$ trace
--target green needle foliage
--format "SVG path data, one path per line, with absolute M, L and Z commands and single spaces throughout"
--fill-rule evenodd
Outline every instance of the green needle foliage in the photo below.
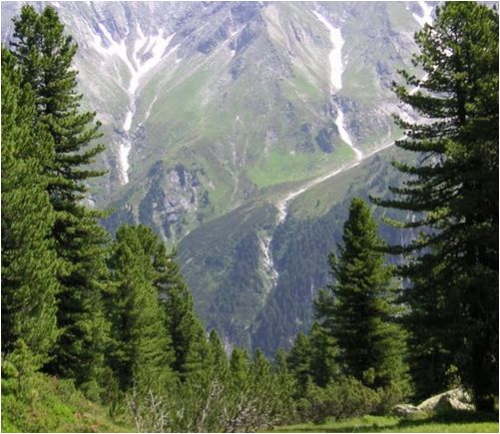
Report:
M 163 242 L 157 239 L 155 244 L 151 246 L 151 252 L 155 252 L 153 264 L 157 273 L 154 284 L 162 301 L 165 313 L 165 327 L 172 340 L 172 345 L 175 357 L 171 367 L 180 377 L 183 381 L 188 377 L 194 375 L 204 375 L 204 369 L 208 359 L 209 346 L 205 335 L 205 331 L 194 310 L 193 300 L 175 260 L 175 251 L 169 254 Z
M 331 254 L 329 261 L 335 280 L 334 284 L 329 286 L 330 297 L 324 295 L 318 299 L 315 307 L 320 326 L 335 339 L 339 352 L 336 358 L 344 375 L 353 377 L 368 387 L 375 389 L 398 388 L 402 397 L 409 394 L 409 379 L 405 362 L 406 352 L 406 335 L 396 320 L 402 311 L 395 303 L 395 290 L 392 267 L 386 265 L 382 249 L 384 244 L 378 233 L 377 225 L 368 206 L 360 198 L 354 198 L 351 203 L 349 217 L 344 226 L 343 245 L 339 247 L 339 258 Z
M 437 9 L 435 22 L 415 35 L 421 52 L 414 57 L 414 64 L 425 71 L 425 77 L 420 80 L 404 71 L 405 86 L 395 86 L 400 99 L 414 109 L 421 120 L 414 124 L 398 119 L 400 126 L 406 130 L 408 138 L 397 143 L 398 147 L 419 154 L 419 162 L 415 165 L 395 163 L 396 168 L 411 177 L 402 187 L 392 187 L 393 197 L 375 201 L 384 206 L 419 213 L 420 217 L 410 223 L 393 222 L 399 227 L 424 230 L 410 245 L 392 250 L 397 253 L 413 251 L 418 255 L 401 271 L 413 284 L 405 293 L 406 302 L 412 307 L 407 326 L 411 330 L 412 362 L 417 391 L 423 397 L 446 386 L 446 372 L 452 364 L 457 367 L 463 383 L 472 389 L 479 409 L 492 411 L 498 390 L 498 99 L 498 14 L 496 10 L 474 2 L 450 2 Z M 412 94 L 406 86 L 418 86 L 419 90 Z
M 100 135 L 94 113 L 82 111 L 73 61 L 77 48 L 51 6 L 38 13 L 31 5 L 21 8 L 10 50 L 2 47 L 2 350 L 2 390 L 7 395 L 9 428 L 40 427 L 24 420 L 37 420 L 41 409 L 54 401 L 47 427 L 63 431 L 64 420 L 77 420 L 79 414 L 52 397 L 59 380 L 36 371 L 43 369 L 54 375 L 67 378 L 94 400 L 105 399 L 111 414 L 132 417 L 138 431 L 161 432 L 251 432 L 298 417 L 319 420 L 388 411 L 409 392 L 406 338 L 399 321 L 404 320 L 411 334 L 411 363 L 418 395 L 445 387 L 447 370 L 458 373 L 463 384 L 473 390 L 478 410 L 492 410 L 498 386 L 498 12 L 476 3 L 448 3 L 437 10 L 436 22 L 415 35 L 422 51 L 413 59 L 427 74 L 423 81 L 403 72 L 407 85 L 421 88 L 414 93 L 399 85 L 396 92 L 425 120 L 416 124 L 398 121 L 409 133 L 397 146 L 421 155 L 418 165 L 395 163 L 410 181 L 392 190 L 392 198 L 376 201 L 382 205 L 416 213 L 415 219 L 399 225 L 422 233 L 410 245 L 389 249 L 395 253 L 417 253 L 401 271 L 411 286 L 402 292 L 405 309 L 401 307 L 392 267 L 385 264 L 386 248 L 368 206 L 361 199 L 353 199 L 338 255 L 328 258 L 335 281 L 315 302 L 316 319 L 308 336 L 299 334 L 290 352 L 279 351 L 272 365 L 260 350 L 251 359 L 245 349 L 235 347 L 229 358 L 221 339 L 214 330 L 208 338 L 195 311 L 192 297 L 174 260 L 175 256 L 149 227 L 120 226 L 113 243 L 97 221 L 104 214 L 84 207 L 88 180 L 102 174 L 93 169 L 94 159 L 104 148 L 92 144 Z M 238 267 L 248 267 L 248 257 L 242 257 Z M 303 258 L 293 257 L 298 269 Z M 250 251 L 259 247 L 252 241 Z
M 150 228 L 143 226 L 133 227 L 121 226 L 117 232 L 111 255 L 108 261 L 113 289 L 109 292 L 109 302 L 108 309 L 112 325 L 112 342 L 109 358 L 110 364 L 118 379 L 120 388 L 125 391 L 139 384 L 145 389 L 165 386 L 171 374 L 170 367 L 173 357 L 171 346 L 171 338 L 165 327 L 165 313 L 160 303 L 158 291 L 154 283 L 158 274 L 153 265 L 155 251 L 151 249 L 157 245 L 157 237 Z
M 61 265 L 56 253 L 54 241 L 49 237 L 55 218 L 46 190 L 48 179 L 41 166 L 53 158 L 51 138 L 42 127 L 34 123 L 34 95 L 29 85 L 23 85 L 15 60 L 8 50 L 2 47 L 2 228 L 2 352 L 7 353 L 13 351 L 17 340 L 22 339 L 37 360 L 38 367 L 47 362 L 49 353 L 59 335 L 56 323 L 56 296 L 60 288 L 56 277 Z
M 40 14 L 31 6 L 23 6 L 19 18 L 14 18 L 14 40 L 11 44 L 13 54 L 17 58 L 23 74 L 23 81 L 30 84 L 34 92 L 38 118 L 46 127 L 54 139 L 56 153 L 52 168 L 53 179 L 50 186 L 51 198 L 57 210 L 71 210 L 77 200 L 82 199 L 87 188 L 83 180 L 103 174 L 89 168 L 96 156 L 104 150 L 103 144 L 87 148 L 94 139 L 101 137 L 99 131 L 100 123 L 95 121 L 95 112 L 81 112 L 80 103 L 83 96 L 78 92 L 77 77 L 78 72 L 71 66 L 77 50 L 77 44 L 73 42 L 72 37 L 67 35 L 56 11 L 53 7 L 46 7 Z
M 310 360 L 314 383 L 320 387 L 324 387 L 331 382 L 342 376 L 338 362 L 339 350 L 335 337 L 330 332 L 328 328 L 316 321 L 312 325 L 310 334 L 311 346 L 311 360 Z
M 218 334 L 214 329 L 210 333 L 208 342 L 209 348 L 209 363 L 208 361 L 209 373 L 211 370 L 210 376 L 217 375 L 224 375 L 227 371 L 229 367 L 229 362 L 222 342 Z
M 39 15 L 32 6 L 23 6 L 20 17 L 14 19 L 14 39 L 10 46 L 22 76 L 22 85 L 28 85 L 33 89 L 36 121 L 49 135 L 53 141 L 46 143 L 54 157 L 43 161 L 43 171 L 48 180 L 46 187 L 55 215 L 51 230 L 58 256 L 64 263 L 58 275 L 59 283 L 57 321 L 62 333 L 52 352 L 53 359 L 46 369 L 53 373 L 76 379 L 77 383 L 94 389 L 100 379 L 104 365 L 104 352 L 108 327 L 103 310 L 102 295 L 106 285 L 105 244 L 108 240 L 107 234 L 97 223 L 102 214 L 88 209 L 81 202 L 87 191 L 86 180 L 102 174 L 91 169 L 95 156 L 104 150 L 102 144 L 87 149 L 92 141 L 100 136 L 98 131 L 100 124 L 94 121 L 95 113 L 81 112 L 80 103 L 82 98 L 77 89 L 77 71 L 72 68 L 72 61 L 78 47 L 66 33 L 54 8 L 46 7 Z
M 312 353 L 313 349 L 309 337 L 303 333 L 299 333 L 296 338 L 294 343 L 287 357 L 287 364 L 290 371 L 293 375 L 295 379 L 295 385 L 294 398 L 299 398 L 304 396 L 307 388 L 314 374 L 312 370 L 311 364 Z

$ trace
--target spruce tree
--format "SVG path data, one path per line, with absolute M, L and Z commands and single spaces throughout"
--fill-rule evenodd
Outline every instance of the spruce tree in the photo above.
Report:
M 15 60 L 7 49 L 2 46 L 2 96 L 1 100 L 2 114 L 2 309 L 2 353 L 7 354 L 13 351 L 17 341 L 22 340 L 33 355 L 38 368 L 48 360 L 48 354 L 60 333 L 56 324 L 56 296 L 59 290 L 57 275 L 60 264 L 50 235 L 55 218 L 46 189 L 48 179 L 43 170 L 43 165 L 50 163 L 53 157 L 51 138 L 42 127 L 33 122 L 35 107 L 33 92 L 28 85 L 23 85 Z
M 154 283 L 161 298 L 165 313 L 165 326 L 172 340 L 172 345 L 175 356 L 172 366 L 173 370 L 178 373 L 182 381 L 192 375 L 202 374 L 207 364 L 209 348 L 204 329 L 195 312 L 192 296 L 184 281 L 177 264 L 174 259 L 176 252 L 168 253 L 163 241 L 157 240 L 156 245 L 151 247 L 155 250 L 154 261 L 154 266 L 157 272 L 157 276 Z
M 423 228 L 421 235 L 409 245 L 393 251 L 417 251 L 416 258 L 401 272 L 412 280 L 412 285 L 406 292 L 406 299 L 412 308 L 409 323 L 412 332 L 413 352 L 420 354 L 414 361 L 417 385 L 421 390 L 429 391 L 429 384 L 444 388 L 446 368 L 451 364 L 457 365 L 463 382 L 473 390 L 478 409 L 492 409 L 498 389 L 498 17 L 497 11 L 481 4 L 449 2 L 437 9 L 435 22 L 415 35 L 421 52 L 414 57 L 414 63 L 425 71 L 424 79 L 419 80 L 407 72 L 402 72 L 407 86 L 419 86 L 420 91 L 410 92 L 404 85 L 395 87 L 400 99 L 411 106 L 421 117 L 422 121 L 412 124 L 399 119 L 399 125 L 407 131 L 407 139 L 397 142 L 397 147 L 419 153 L 419 163 L 413 165 L 396 163 L 396 167 L 411 178 L 402 186 L 392 188 L 393 197 L 385 200 L 376 199 L 379 204 L 402 210 L 421 213 L 422 217 L 409 223 L 395 223 L 406 228 Z M 430 364 L 432 377 L 425 376 L 425 367 Z
M 230 359 L 230 371 L 233 382 L 242 386 L 247 382 L 249 374 L 250 365 L 247 351 L 241 348 L 237 347 L 233 349 Z
M 53 165 L 49 168 L 54 176 L 49 187 L 52 202 L 57 210 L 66 210 L 70 212 L 77 201 L 83 198 L 87 190 L 85 182 L 88 179 L 103 174 L 89 168 L 96 156 L 104 150 L 103 144 L 87 148 L 94 139 L 101 137 L 99 131 L 100 123 L 95 121 L 95 112 L 82 112 L 80 106 L 83 96 L 78 93 L 77 71 L 71 66 L 78 47 L 71 36 L 67 35 L 54 7 L 48 6 L 39 14 L 31 5 L 26 5 L 21 8 L 20 18 L 14 18 L 14 39 L 11 43 L 11 49 L 21 68 L 24 83 L 28 83 L 34 91 L 38 118 L 46 127 L 54 139 L 56 153 Z
M 279 401 L 278 408 L 280 408 L 283 415 L 283 422 L 287 422 L 293 419 L 295 409 L 293 397 L 295 384 L 294 377 L 288 366 L 287 359 L 287 352 L 280 347 L 275 354 L 273 362 L 273 370 L 275 377 L 276 388 L 279 390 Z
M 329 328 L 322 325 L 315 321 L 311 327 L 310 338 L 311 345 L 310 366 L 314 383 L 323 388 L 333 381 L 338 380 L 341 374 L 337 360 L 339 350 L 335 339 L 330 332 Z
M 54 158 L 44 162 L 44 173 L 48 178 L 47 188 L 52 206 L 55 211 L 55 220 L 52 226 L 52 236 L 55 240 L 58 257 L 64 262 L 58 277 L 61 289 L 58 294 L 58 327 L 63 331 L 52 352 L 53 358 L 47 369 L 56 374 L 75 378 L 78 384 L 86 383 L 90 386 L 99 380 L 103 366 L 107 332 L 109 328 L 104 318 L 102 296 L 106 283 L 105 252 L 104 247 L 108 240 L 106 233 L 97 222 L 102 213 L 87 209 L 81 202 L 87 191 L 87 180 L 101 174 L 91 168 L 95 157 L 104 149 L 101 145 L 88 148 L 93 140 L 99 137 L 99 123 L 94 121 L 95 113 L 84 112 L 79 108 L 82 97 L 77 90 L 77 73 L 71 65 L 78 46 L 67 36 L 54 8 L 46 7 L 39 15 L 32 6 L 22 6 L 20 18 L 14 18 L 14 39 L 11 43 L 11 50 L 16 59 L 22 75 L 22 83 L 30 85 L 33 90 L 36 107 L 35 120 L 51 135 Z
M 153 265 L 155 251 L 150 249 L 157 244 L 157 236 L 148 228 L 143 226 L 135 227 L 121 226 L 117 232 L 108 263 L 112 285 L 108 295 L 108 309 L 112 326 L 109 363 L 118 379 L 121 389 L 125 391 L 135 386 L 143 390 L 166 385 L 171 376 L 170 366 L 173 360 L 171 339 L 165 328 L 165 313 L 160 303 L 158 291 L 155 285 L 157 273 Z
M 221 340 L 218 334 L 214 329 L 210 333 L 208 342 L 209 348 L 209 356 L 207 364 L 208 369 L 212 371 L 212 374 L 219 375 L 223 377 L 227 371 L 229 367 L 229 361 L 225 351 Z
M 309 337 L 302 333 L 299 333 L 296 338 L 287 358 L 287 364 L 290 371 L 293 375 L 296 381 L 295 398 L 303 397 L 305 394 L 308 386 L 312 380 L 313 376 L 312 366 L 312 357 L 313 349 Z
M 395 288 L 392 268 L 386 265 L 382 251 L 384 244 L 377 231 L 377 226 L 369 208 L 362 199 L 354 198 L 351 202 L 348 219 L 344 225 L 343 244 L 339 246 L 339 256 L 330 255 L 329 262 L 336 282 L 329 286 L 331 297 L 323 297 L 316 305 L 318 322 L 336 341 L 339 351 L 337 360 L 344 375 L 353 377 L 367 386 L 375 389 L 380 388 L 397 387 L 402 395 L 408 394 L 409 388 L 407 369 L 405 361 L 406 349 L 405 334 L 396 321 L 399 309 L 395 303 Z

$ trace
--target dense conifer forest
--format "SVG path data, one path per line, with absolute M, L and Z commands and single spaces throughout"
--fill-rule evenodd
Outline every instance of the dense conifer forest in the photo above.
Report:
M 39 13 L 31 6 L 24 6 L 14 22 L 15 30 L 11 43 L 2 47 L 2 197 L 2 431 L 60 430 L 57 419 L 45 425 L 30 425 L 32 410 L 42 398 L 44 383 L 61 381 L 67 394 L 77 393 L 104 408 L 109 418 L 141 432 L 244 432 L 269 429 L 273 426 L 371 414 L 388 415 L 396 404 L 417 401 L 458 386 L 468 392 L 477 411 L 498 412 L 498 12 L 480 3 L 447 2 L 438 8 L 435 21 L 414 36 L 421 50 L 414 57 L 415 66 L 424 73 L 419 78 L 401 70 L 401 81 L 393 85 L 400 99 L 419 113 L 419 123 L 396 119 L 407 135 L 395 145 L 417 157 L 414 164 L 396 160 L 393 165 L 407 177 L 386 196 L 371 197 L 371 204 L 359 198 L 352 199 L 338 252 L 327 257 L 332 279 L 315 300 L 313 325 L 309 333 L 298 335 L 289 351 L 280 350 L 270 359 L 259 350 L 250 355 L 244 347 L 228 350 L 215 330 L 205 330 L 195 311 L 192 297 L 176 262 L 176 255 L 149 226 L 121 225 L 113 237 L 99 224 L 108 214 L 85 205 L 89 180 L 105 175 L 92 167 L 104 147 L 96 114 L 83 110 L 72 61 L 78 48 L 51 6 Z M 379 224 L 418 234 L 409 245 L 387 245 L 379 234 Z M 413 219 L 376 221 L 373 210 L 375 206 L 412 213 Z M 119 425 L 101 429 L 121 430 Z M 394 256 L 404 259 L 395 266 Z M 239 267 L 248 266 L 242 256 Z

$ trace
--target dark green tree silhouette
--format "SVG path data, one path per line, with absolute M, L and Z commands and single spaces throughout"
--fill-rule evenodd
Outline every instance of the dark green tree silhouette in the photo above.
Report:
M 46 189 L 48 180 L 42 166 L 53 159 L 51 138 L 42 127 L 34 122 L 35 106 L 33 93 L 29 85 L 23 85 L 15 60 L 8 50 L 2 47 L 2 229 L 2 352 L 7 354 L 13 351 L 17 340 L 22 339 L 35 358 L 38 368 L 48 360 L 48 355 L 60 334 L 56 322 L 56 297 L 59 290 L 57 275 L 61 264 L 57 257 L 54 243 L 50 236 L 55 217 Z
M 178 373 L 182 381 L 192 375 L 204 375 L 204 370 L 209 360 L 209 347 L 205 331 L 195 312 L 192 296 L 182 276 L 175 260 L 175 252 L 168 253 L 163 242 L 157 240 L 156 244 L 150 248 L 154 253 L 154 264 L 157 274 L 154 283 L 161 299 L 165 312 L 165 327 L 171 338 L 175 356 L 172 366 L 173 370 Z
M 405 362 L 406 350 L 406 336 L 402 328 L 397 322 L 397 316 L 402 312 L 395 302 L 395 287 L 392 267 L 386 265 L 383 251 L 384 243 L 378 234 L 378 228 L 369 208 L 363 200 L 355 197 L 351 203 L 349 216 L 344 226 L 343 245 L 339 246 L 339 256 L 330 255 L 329 262 L 336 282 L 329 286 L 330 297 L 323 295 L 316 304 L 316 312 L 320 327 L 335 339 L 338 350 L 337 360 L 344 375 L 353 377 L 369 387 L 376 389 L 380 388 L 397 387 L 403 396 L 409 394 L 409 378 L 407 366 Z
M 165 327 L 165 313 L 160 301 L 158 291 L 154 283 L 158 274 L 154 266 L 154 251 L 150 248 L 156 246 L 158 239 L 151 229 L 144 226 L 133 227 L 121 226 L 118 231 L 108 263 L 112 285 L 108 295 L 108 309 L 112 326 L 112 341 L 109 362 L 118 379 L 122 390 L 129 390 L 135 385 L 142 390 L 153 389 L 166 385 L 172 376 L 170 367 L 174 359 L 171 338 Z
M 23 6 L 19 17 L 14 19 L 14 38 L 11 44 L 11 51 L 16 58 L 22 77 L 22 85 L 29 84 L 33 90 L 36 108 L 35 121 L 48 132 L 52 139 L 50 145 L 55 156 L 43 162 L 44 173 L 48 178 L 47 189 L 55 215 L 52 231 L 58 256 L 64 262 L 58 277 L 61 289 L 58 294 L 58 325 L 62 333 L 52 352 L 53 359 L 47 367 L 49 371 L 63 376 L 75 378 L 78 384 L 86 383 L 90 387 L 98 382 L 104 365 L 104 354 L 109 327 L 105 320 L 102 301 L 102 294 L 106 287 L 105 248 L 108 237 L 97 221 L 103 214 L 86 208 L 82 203 L 87 191 L 87 180 L 102 174 L 92 169 L 93 160 L 103 149 L 102 145 L 92 147 L 91 142 L 100 136 L 99 123 L 94 121 L 95 113 L 83 112 L 80 107 L 82 97 L 77 88 L 77 71 L 71 67 L 77 48 L 71 37 L 65 34 L 63 26 L 54 8 L 46 7 L 41 13 L 37 13 L 33 6 Z
M 392 188 L 393 197 L 375 202 L 385 206 L 416 213 L 417 219 L 406 223 L 394 222 L 402 228 L 423 228 L 422 233 L 411 244 L 393 251 L 415 251 L 418 255 L 402 270 L 403 276 L 411 278 L 412 286 L 404 293 L 411 308 L 409 319 L 414 369 L 417 391 L 423 395 L 445 386 L 445 372 L 451 364 L 457 365 L 463 384 L 473 389 L 478 409 L 491 409 L 498 389 L 498 11 L 481 4 L 449 2 L 437 9 L 435 22 L 415 35 L 421 52 L 414 56 L 414 63 L 426 72 L 421 80 L 406 72 L 402 72 L 407 85 L 395 87 L 400 99 L 413 108 L 420 117 L 420 122 L 410 123 L 399 119 L 400 126 L 406 130 L 408 138 L 397 143 L 399 148 L 418 153 L 419 159 L 416 165 L 396 163 L 396 167 L 410 178 L 404 185 Z M 411 92 L 406 86 L 419 86 L 419 91 Z

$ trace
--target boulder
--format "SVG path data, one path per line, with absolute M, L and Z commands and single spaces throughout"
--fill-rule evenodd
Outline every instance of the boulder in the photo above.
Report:
M 393 408 L 392 412 L 394 415 L 406 418 L 411 418 L 416 416 L 423 415 L 425 412 L 417 407 L 413 405 L 409 404 L 398 404 Z
M 463 389 L 458 388 L 434 396 L 424 401 L 416 407 L 423 411 L 431 411 L 441 413 L 457 410 L 471 410 L 475 409 L 471 401 L 470 395 L 466 393 Z

